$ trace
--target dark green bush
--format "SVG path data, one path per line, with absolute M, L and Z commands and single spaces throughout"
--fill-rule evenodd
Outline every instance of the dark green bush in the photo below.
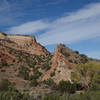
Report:
M 62 92 L 70 92 L 71 90 L 71 84 L 68 80 L 68 82 L 63 80 L 59 82 L 58 86 L 58 90 Z
M 30 86 L 37 86 L 38 84 L 37 80 L 33 79 L 32 81 L 31 79 Z
M 5 72 L 7 71 L 2 69 L 1 72 Z
M 43 81 L 43 83 L 49 86 L 53 85 L 54 83 L 54 81 L 50 78 L 48 79 Z
M 74 63 L 77 64 L 79 63 L 75 60 Z
M 70 58 L 69 61 L 71 64 L 73 62 Z
M 43 74 L 37 70 L 37 71 L 34 72 L 34 75 L 30 76 L 30 80 L 36 80 Z
M 82 54 L 80 54 L 82 64 L 83 63 L 84 64 L 88 62 L 88 59 L 86 55 Z
M 79 84 L 73 83 L 72 85 L 69 81 L 65 81 L 63 80 L 59 82 L 58 86 L 58 90 L 62 92 L 73 93 L 75 93 L 76 90 L 81 90 L 82 88 L 83 87 Z
M 50 75 L 51 77 L 55 76 L 55 72 L 51 72 Z
M 79 51 L 73 51 L 77 54 L 79 54 Z
M 100 71 L 98 70 L 99 71 L 93 74 L 95 75 L 93 75 L 91 84 L 89 86 L 89 90 L 96 91 L 100 90 Z
M 46 71 L 50 69 L 51 68 L 49 64 L 48 63 L 44 63 L 46 64 L 43 64 L 41 68 L 43 69 L 41 70 L 46 70 Z
M 5 61 L 3 61 L 2 64 L 2 66 L 8 66 L 8 63 Z
M 3 79 L 0 83 L 0 91 L 7 91 L 10 84 L 11 84 L 7 79 Z
M 29 69 L 27 67 L 21 66 L 19 69 L 19 76 L 25 79 L 26 80 L 30 79 L 29 78 Z

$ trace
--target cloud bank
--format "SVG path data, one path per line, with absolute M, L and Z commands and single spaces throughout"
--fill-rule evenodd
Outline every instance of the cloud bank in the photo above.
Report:
M 38 32 L 44 29 L 48 28 L 49 24 L 47 23 L 42 22 L 44 21 L 39 20 L 38 21 L 28 22 L 19 26 L 11 27 L 8 32 L 8 33 L 13 34 L 29 34 Z
M 47 31 L 41 34 L 37 37 L 38 42 L 39 42 L 44 45 L 48 45 L 60 43 L 71 43 L 77 41 L 92 38 L 96 38 L 94 37 L 100 36 L 100 3 L 94 3 L 96 4 L 91 4 L 87 5 L 83 8 L 75 12 L 69 13 L 65 16 L 62 16 L 62 17 L 50 22 L 51 21 L 45 22 L 44 20 L 40 20 L 31 22 L 28 22 L 18 26 L 12 27 L 8 30 L 8 33 L 29 34 L 33 33 L 35 35 L 37 32 L 44 31 L 46 30 Z

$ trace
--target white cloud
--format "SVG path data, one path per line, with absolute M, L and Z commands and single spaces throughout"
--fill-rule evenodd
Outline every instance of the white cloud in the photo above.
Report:
M 86 19 L 97 16 L 98 15 L 100 15 L 100 9 L 99 11 L 100 7 L 100 3 L 95 3 L 97 4 L 91 4 L 86 6 L 82 9 L 78 10 L 77 12 L 69 13 L 68 16 L 63 17 L 57 20 L 56 22 L 61 23 L 71 22 L 81 20 Z
M 48 45 L 60 43 L 69 43 L 85 39 L 93 38 L 99 36 L 100 36 L 100 3 L 94 3 L 96 4 L 92 4 L 88 5 L 81 9 L 75 12 L 71 13 L 70 14 L 63 17 L 59 18 L 54 21 L 50 22 L 46 22 L 41 20 L 34 21 L 32 22 L 28 22 L 18 26 L 12 27 L 9 29 L 8 33 L 23 34 L 30 34 L 30 33 L 34 34 L 43 30 L 46 30 L 46 32 L 37 37 L 38 42 L 39 42 L 44 45 Z
M 47 32 L 43 34 L 38 37 L 38 41 L 44 45 L 47 45 L 59 43 L 69 43 L 77 41 L 84 39 L 93 38 L 97 36 L 100 36 L 100 3 L 94 3 L 96 4 L 92 4 L 85 7 L 77 11 L 70 14 L 68 15 L 70 16 L 66 16 L 59 18 L 55 21 L 51 23 L 51 29 Z
M 8 33 L 13 34 L 29 34 L 38 32 L 44 29 L 48 28 L 49 24 L 42 22 L 44 21 L 39 20 L 38 21 L 28 22 L 19 26 L 11 27 L 8 32 Z

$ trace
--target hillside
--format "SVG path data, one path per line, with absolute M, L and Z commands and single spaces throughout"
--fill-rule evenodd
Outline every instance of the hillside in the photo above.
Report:
M 82 88 L 86 89 L 91 82 L 91 75 L 89 76 L 88 77 L 84 75 L 88 73 L 92 73 L 92 71 L 90 70 L 86 73 L 85 69 L 84 68 L 85 74 L 82 74 L 81 70 L 83 71 L 82 67 L 80 69 L 82 70 L 77 69 L 78 67 L 75 66 L 81 66 L 85 65 L 87 63 L 94 63 L 99 64 L 100 62 L 99 60 L 93 59 L 88 58 L 87 56 L 83 54 L 79 54 L 79 52 L 78 51 L 74 51 L 62 44 L 57 45 L 53 53 L 52 54 L 48 51 L 40 44 L 36 41 L 35 37 L 31 36 L 17 35 L 8 35 L 4 33 L 0 33 L 0 80 L 1 84 L 3 79 L 4 81 L 6 78 L 10 82 L 15 85 L 15 87 L 19 90 L 25 90 L 29 91 L 33 93 L 33 92 L 37 94 L 37 93 L 43 95 L 52 91 L 55 91 L 54 88 L 55 87 L 56 89 L 56 84 L 58 85 L 62 80 L 70 82 L 72 85 L 74 81 L 81 85 Z M 92 66 L 94 65 L 89 65 Z M 88 70 L 88 69 L 86 66 L 87 69 Z
M 23 84 L 28 81 L 26 81 L 24 82 L 24 80 L 22 79 L 25 78 L 33 73 L 33 67 L 36 72 L 35 68 L 36 66 L 36 68 L 45 63 L 45 62 L 49 63 L 50 55 L 50 53 L 42 46 L 38 43 L 36 42 L 35 37 L 22 36 L 16 35 L 12 36 L 3 34 L 2 32 L 1 35 L 2 39 L 0 39 L 0 61 L 1 65 L 0 63 L 1 69 L 0 76 L 1 78 L 5 78 L 5 77 L 10 79 L 12 82 L 16 81 L 20 84 L 19 85 L 23 87 L 26 84 Z M 18 75 L 20 71 L 23 71 L 23 70 L 27 71 L 25 73 L 25 75 L 28 70 L 27 76 L 22 76 L 23 78 L 21 79 Z M 18 85 L 17 83 L 14 84 Z M 20 69 L 23 68 L 22 70 Z M 23 73 L 25 72 L 21 72 Z M 22 83 L 21 81 L 22 81 L 23 81 Z

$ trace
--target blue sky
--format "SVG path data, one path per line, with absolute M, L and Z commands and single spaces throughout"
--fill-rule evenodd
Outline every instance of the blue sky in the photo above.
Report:
M 89 56 L 89 57 L 98 58 L 99 60 L 100 56 L 100 48 L 99 43 L 100 45 L 100 0 L 0 0 L 0 31 L 4 32 L 8 34 L 17 34 L 34 35 L 36 38 L 38 42 L 39 42 L 46 47 L 49 51 L 53 52 L 54 49 L 57 44 L 61 43 L 65 44 L 70 48 L 74 50 L 78 50 L 81 53 L 83 53 Z

